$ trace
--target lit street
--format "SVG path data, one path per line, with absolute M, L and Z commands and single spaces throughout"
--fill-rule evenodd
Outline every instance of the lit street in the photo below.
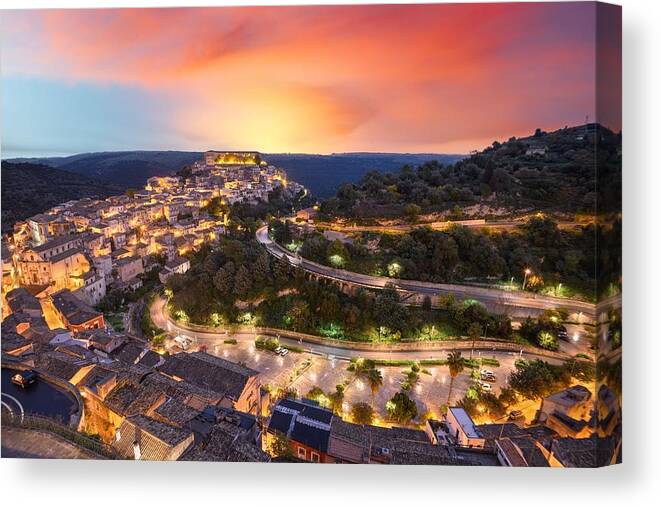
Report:
M 194 331 L 181 327 L 166 319 L 163 312 L 165 300 L 161 298 L 157 300 L 151 308 L 151 315 L 156 325 L 168 330 L 170 336 L 165 345 L 166 349 L 177 351 L 181 350 L 172 338 L 177 335 L 187 336 L 195 340 L 189 350 L 203 348 L 210 353 L 234 362 L 243 363 L 259 372 L 261 383 L 276 387 L 296 389 L 299 396 L 304 396 L 313 386 L 318 386 L 325 392 L 332 392 L 338 384 L 346 383 L 345 398 L 346 408 L 357 402 L 371 403 L 372 397 L 369 387 L 347 370 L 349 359 L 361 357 L 369 359 L 398 360 L 446 359 L 448 351 L 356 351 L 280 338 L 280 343 L 304 348 L 306 352 L 300 353 L 291 352 L 283 357 L 269 351 L 256 349 L 254 342 L 257 334 L 251 333 L 228 334 L 224 332 L 212 333 Z M 446 403 L 450 384 L 449 370 L 446 366 L 423 367 L 418 383 L 410 392 L 417 405 L 419 413 L 431 412 L 438 416 L 440 406 Z M 374 407 L 382 418 L 385 414 L 385 404 L 400 388 L 406 366 L 378 366 L 384 378 L 383 386 L 376 395 Z M 509 372 L 513 370 L 518 353 L 481 350 L 473 352 L 474 359 L 483 357 L 496 359 L 501 363 L 499 367 L 485 366 L 496 375 L 496 382 L 491 385 L 496 396 L 506 383 Z M 452 398 L 455 402 L 461 399 L 473 381 L 469 378 L 470 370 L 466 369 L 454 382 Z M 229 339 L 237 340 L 236 344 L 223 343 Z M 462 351 L 464 357 L 470 357 L 470 351 Z M 533 357 L 525 352 L 521 357 L 528 358 Z M 546 360 L 559 365 L 561 361 Z

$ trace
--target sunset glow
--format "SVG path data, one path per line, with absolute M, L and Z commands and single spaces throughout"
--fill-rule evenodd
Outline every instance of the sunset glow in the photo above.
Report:
M 464 153 L 513 135 L 529 134 L 537 127 L 549 129 L 595 120 L 595 32 L 593 3 L 561 3 L 553 4 L 490 4 L 226 8 L 15 11 L 2 15 L 3 121 L 5 128 L 2 156 L 59 154 L 112 149 L 251 149 L 267 152 L 318 152 L 367 151 Z

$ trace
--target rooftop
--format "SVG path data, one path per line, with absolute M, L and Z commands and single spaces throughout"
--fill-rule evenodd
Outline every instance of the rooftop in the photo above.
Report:
M 171 453 L 174 447 L 180 444 L 193 435 L 190 430 L 186 430 L 160 422 L 142 415 L 136 415 L 124 420 L 118 431 L 120 438 L 111 444 L 119 456 L 130 459 L 135 458 L 134 445 L 139 446 L 141 460 L 156 460 L 160 461 L 171 459 Z
M 588 400 L 591 396 L 591 392 L 585 387 L 581 385 L 575 385 L 562 391 L 552 394 L 544 399 L 565 406 L 571 406 Z
M 239 398 L 250 378 L 255 376 L 259 373 L 249 368 L 208 354 L 204 352 L 196 352 L 192 353 L 181 353 L 168 357 L 163 365 L 159 367 L 160 371 L 169 376 L 185 380 L 199 387 L 223 394 L 235 400 Z
M 75 234 L 66 235 L 60 236 L 46 242 L 41 245 L 33 247 L 33 250 L 38 253 L 40 253 L 66 244 L 73 241 L 79 240 L 79 236 Z
M 483 438 L 477 431 L 472 419 L 468 413 L 463 408 L 459 407 L 450 407 L 448 410 L 450 411 L 458 423 L 461 427 L 466 436 L 470 438 Z
M 305 402 L 287 399 L 279 401 L 273 410 L 268 427 L 269 431 L 282 433 L 292 440 L 306 445 L 322 452 L 327 452 L 333 415 L 331 411 Z
M 71 325 L 79 325 L 84 323 L 101 315 L 99 312 L 94 311 L 91 307 L 84 303 L 75 296 L 67 289 L 63 289 L 51 295 L 51 299 L 55 307 L 66 319 Z

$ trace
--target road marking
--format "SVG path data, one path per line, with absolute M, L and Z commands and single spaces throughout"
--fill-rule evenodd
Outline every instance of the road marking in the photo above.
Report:
M 20 411 L 21 417 L 21 421 L 23 421 L 25 412 L 24 408 L 19 400 L 11 395 L 10 395 L 6 393 L 1 393 L 1 395 L 6 397 L 13 401 L 18 407 Z M 6 406 L 8 406 L 5 402 L 1 402 Z M 13 410 L 12 413 L 13 415 Z
M 10 405 L 3 401 L 0 401 L 0 402 L 9 412 L 13 419 L 14 413 Z

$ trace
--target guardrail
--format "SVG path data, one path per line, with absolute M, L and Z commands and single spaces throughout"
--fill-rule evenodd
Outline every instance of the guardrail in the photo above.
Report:
M 21 417 L 9 415 L 3 411 L 2 418 L 2 425 L 31 430 L 43 431 L 52 433 L 77 446 L 92 452 L 104 458 L 111 459 L 115 459 L 116 455 L 109 445 L 78 432 L 68 426 L 46 417 L 32 414 L 26 414 Z

